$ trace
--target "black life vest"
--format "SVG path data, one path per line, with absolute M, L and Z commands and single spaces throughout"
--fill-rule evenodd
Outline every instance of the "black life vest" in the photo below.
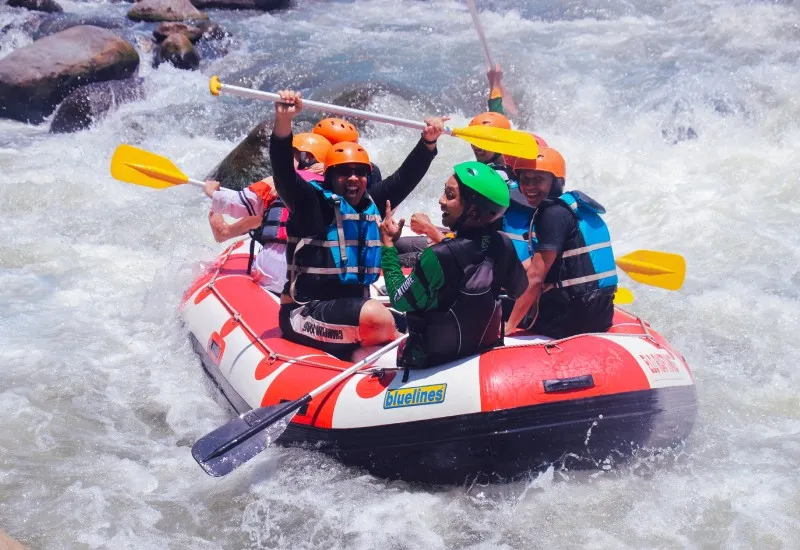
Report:
M 502 343 L 502 308 L 499 298 L 500 288 L 495 279 L 495 259 L 504 257 L 492 250 L 493 246 L 504 245 L 498 234 L 486 233 L 479 242 L 464 238 L 446 239 L 436 246 L 444 246 L 448 252 L 439 255 L 440 262 L 453 262 L 448 266 L 443 266 L 445 273 L 464 273 L 456 291 L 442 297 L 442 306 L 436 311 L 414 312 L 407 314 L 408 329 L 410 336 L 398 358 L 398 366 L 409 368 L 426 368 L 474 354 Z

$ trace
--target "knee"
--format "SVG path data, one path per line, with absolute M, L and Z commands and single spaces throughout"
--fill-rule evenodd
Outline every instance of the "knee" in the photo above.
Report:
M 361 337 L 362 345 L 371 345 L 390 340 L 393 338 L 395 332 L 394 319 L 390 311 L 379 302 L 372 300 L 368 300 L 362 307 L 359 319 L 359 330 Z

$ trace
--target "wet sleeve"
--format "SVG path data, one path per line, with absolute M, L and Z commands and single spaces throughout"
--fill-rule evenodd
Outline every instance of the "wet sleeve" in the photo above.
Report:
M 560 205 L 554 205 L 545 209 L 537 219 L 535 229 L 538 242 L 537 250 L 546 250 L 561 253 L 564 249 L 567 240 L 573 228 L 575 221 L 574 217 L 568 209 Z
M 401 269 L 397 250 L 393 247 L 383 247 L 381 264 L 386 284 L 386 288 L 392 307 L 401 312 L 426 311 L 438 307 L 439 294 L 444 285 L 444 271 L 433 248 L 426 248 L 408 278 L 404 276 Z
M 282 138 L 277 138 L 274 134 L 270 136 L 269 151 L 270 159 L 273 170 L 273 178 L 277 192 L 283 202 L 292 213 L 302 213 L 307 208 L 316 207 L 318 203 L 313 186 L 298 176 L 293 164 L 292 135 Z
M 488 111 L 503 114 L 505 114 L 503 107 L 502 98 L 502 92 L 500 88 L 495 87 L 490 90 L 490 96 L 488 102 Z
M 390 200 L 393 208 L 397 207 L 414 189 L 423 178 L 438 151 L 429 151 L 420 138 L 416 145 L 396 172 L 371 187 L 369 193 L 377 206 L 383 212 L 386 200 Z

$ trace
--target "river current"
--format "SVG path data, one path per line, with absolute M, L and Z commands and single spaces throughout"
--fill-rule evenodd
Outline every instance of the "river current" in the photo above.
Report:
M 71 135 L 50 135 L 46 128 L 0 119 L 0 526 L 33 548 L 670 548 L 800 548 L 800 197 L 800 11 L 793 1 L 649 0 L 477 1 L 494 58 L 504 65 L 506 83 L 523 114 L 514 123 L 543 135 L 567 160 L 567 183 L 604 203 L 617 254 L 643 248 L 682 253 L 689 267 L 685 288 L 672 293 L 624 281 L 637 298 L 629 308 L 662 332 L 686 358 L 698 383 L 699 415 L 691 437 L 675 452 L 635 457 L 628 465 L 577 472 L 551 468 L 514 483 L 436 488 L 381 480 L 308 450 L 273 448 L 223 480 L 206 477 L 190 457 L 190 445 L 231 415 L 200 366 L 178 312 L 182 291 L 222 247 L 214 242 L 207 224 L 208 201 L 191 187 L 157 191 L 114 181 L 107 168 L 114 148 L 123 141 L 167 156 L 191 176 L 202 179 L 273 107 L 269 103 L 208 95 L 208 77 L 217 73 L 227 82 L 271 89 L 296 86 L 307 95 L 356 84 L 381 84 L 388 90 L 372 99 L 368 109 L 414 119 L 429 114 L 450 114 L 456 126 L 485 108 L 486 84 L 482 53 L 465 3 L 453 0 L 299 0 L 291 10 L 269 14 L 212 10 L 208 14 L 231 32 L 227 55 L 203 61 L 197 73 L 151 66 L 147 39 L 153 24 L 127 24 L 124 33 L 139 49 L 147 99 L 122 106 L 90 129 Z M 400 211 L 437 213 L 436 200 L 453 163 L 471 158 L 467 144 L 443 136 L 433 168 Z M 398 166 L 418 137 L 414 131 L 369 123 L 362 140 L 386 175 Z M 33 40 L 24 31 L 28 13 L 0 5 L 0 57 Z M 65 11 L 123 18 L 130 4 L 64 1 Z

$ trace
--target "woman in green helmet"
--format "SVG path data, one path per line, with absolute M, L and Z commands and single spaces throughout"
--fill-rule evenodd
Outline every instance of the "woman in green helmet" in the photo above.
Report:
M 398 365 L 410 368 L 425 368 L 479 352 L 501 342 L 502 309 L 499 300 L 502 290 L 512 297 L 520 296 L 527 289 L 527 277 L 510 240 L 491 227 L 509 206 L 508 185 L 494 169 L 475 160 L 456 165 L 439 201 L 442 212 L 442 223 L 453 231 L 455 236 L 425 249 L 408 277 L 403 275 L 394 243 L 400 235 L 405 220 L 397 222 L 391 217 L 391 204 L 386 203 L 386 216 L 380 227 L 383 248 L 381 265 L 392 307 L 407 314 L 409 338 L 398 354 Z

